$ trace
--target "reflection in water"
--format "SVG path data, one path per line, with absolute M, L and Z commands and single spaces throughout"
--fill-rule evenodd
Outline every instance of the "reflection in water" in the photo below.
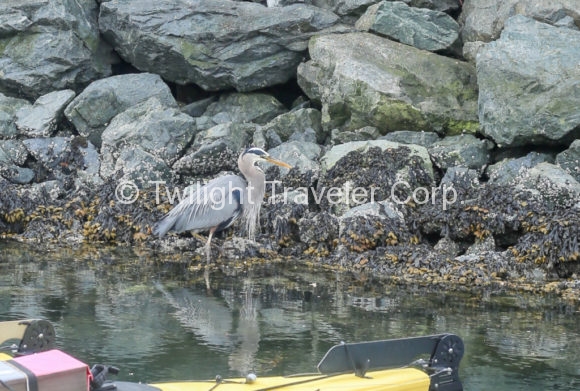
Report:
M 384 285 L 368 276 L 353 278 L 343 274 L 304 269 L 290 264 L 253 267 L 242 270 L 224 266 L 222 271 L 192 272 L 182 265 L 162 262 L 148 254 L 137 254 L 125 249 L 62 251 L 56 253 L 36 252 L 21 245 L 0 242 L 0 320 L 34 317 L 48 318 L 56 325 L 58 346 L 91 364 L 98 362 L 122 367 L 121 379 L 137 381 L 157 381 L 244 375 L 253 370 L 260 376 L 312 371 L 327 349 L 335 343 L 452 332 L 464 338 L 466 350 L 461 373 L 466 390 L 577 390 L 580 385 L 579 359 L 580 317 L 577 311 L 548 297 L 483 293 L 475 296 L 423 290 L 419 288 Z

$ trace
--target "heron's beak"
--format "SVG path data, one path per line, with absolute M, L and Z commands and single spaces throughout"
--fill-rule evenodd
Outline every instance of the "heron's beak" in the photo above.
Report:
M 264 158 L 267 162 L 283 167 L 290 169 L 292 168 L 292 166 L 284 162 L 271 157 L 272 156 L 268 156 Z

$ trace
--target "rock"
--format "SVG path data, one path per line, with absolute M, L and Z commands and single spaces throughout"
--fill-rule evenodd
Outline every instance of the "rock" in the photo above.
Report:
M 102 186 L 103 182 L 102 178 L 100 176 L 100 165 L 101 167 L 100 155 L 95 146 L 89 141 L 87 141 L 86 145 L 79 145 L 78 150 L 82 158 L 83 170 L 77 171 L 75 181 L 77 190 L 83 186 L 87 186 L 92 189 Z
M 471 42 L 466 42 L 463 46 L 463 52 L 462 54 L 465 59 L 472 63 L 475 63 L 477 55 L 481 49 L 481 48 L 485 46 L 485 42 L 481 41 L 475 41 Z
M 428 147 L 441 139 L 438 134 L 434 132 L 416 131 L 408 131 L 402 130 L 389 133 L 384 136 L 380 137 L 380 139 L 391 141 L 403 144 L 414 144 L 419 145 L 424 147 Z
M 367 33 L 351 33 L 341 35 L 339 39 L 331 35 L 313 37 L 308 45 L 312 60 L 298 67 L 298 83 L 310 98 L 322 104 L 322 123 L 324 129 L 354 130 L 366 126 L 376 126 L 382 134 L 401 129 L 436 131 L 449 134 L 465 132 L 475 132 L 479 127 L 476 116 L 477 97 L 474 68 L 469 64 L 424 51 Z
M 465 255 L 481 255 L 485 253 L 493 252 L 496 248 L 496 244 L 493 236 L 489 235 L 482 239 L 476 239 L 475 243 L 472 244 L 466 251 Z
M 317 174 L 321 166 L 317 161 L 322 149 L 317 143 L 306 142 L 288 141 L 272 149 L 268 150 L 269 154 L 289 164 L 300 173 L 304 173 L 311 171 Z M 280 178 L 283 178 L 291 170 L 281 167 L 280 168 Z
M 22 142 L 15 140 L 6 140 L 4 141 L 0 141 L 0 175 L 11 182 L 17 184 L 26 184 L 32 182 L 35 175 L 32 169 L 20 166 L 24 164 L 28 155 L 28 151 Z
M 401 1 L 383 1 L 368 8 L 364 15 L 358 20 L 355 26 L 359 30 L 372 32 L 420 49 L 431 51 L 449 50 L 459 37 L 459 26 L 455 20 L 446 13 L 427 9 L 410 7 Z
M 462 166 L 474 169 L 480 169 L 487 165 L 489 161 L 490 155 L 489 151 L 493 148 L 493 144 L 487 140 L 481 140 L 470 134 L 463 134 L 465 135 L 451 136 L 445 138 L 432 144 L 428 149 L 435 165 L 444 170 L 456 166 Z
M 61 163 L 66 163 L 71 152 L 71 137 L 51 137 L 49 138 L 32 138 L 23 140 L 23 143 L 26 147 L 28 151 L 45 169 L 54 174 L 56 174 L 60 172 L 62 168 Z
M 580 197 L 580 183 L 578 182 L 562 168 L 553 164 L 547 163 L 540 163 L 527 171 L 527 175 L 518 178 L 518 188 L 524 191 L 528 191 L 534 193 L 539 193 L 546 203 L 552 206 L 565 208 L 569 208 L 575 205 Z
M 181 111 L 193 117 L 198 117 L 202 116 L 209 106 L 209 105 L 213 103 L 217 100 L 217 96 L 211 96 L 211 97 L 195 101 L 181 108 Z
M 527 155 L 519 158 L 507 158 L 488 167 L 487 172 L 490 182 L 501 185 L 508 185 L 513 184 L 516 180 L 524 175 L 530 169 L 543 162 L 553 163 L 554 159 L 549 155 L 536 152 L 531 152 Z
M 70 89 L 78 90 L 93 81 L 110 75 L 112 58 L 110 48 L 100 37 L 97 25 L 99 6 L 95 1 L 89 0 L 70 1 L 66 0 L 49 1 L 13 1 L 0 3 L 0 86 L 0 91 L 32 99 L 56 90 Z
M 453 13 L 459 10 L 461 2 L 457 0 L 402 0 L 407 4 L 412 7 L 421 8 L 426 8 L 431 10 L 440 11 L 447 13 Z
M 340 131 L 337 129 L 333 129 L 331 133 L 331 144 L 335 145 L 355 141 L 359 141 L 374 140 L 379 138 L 380 134 L 377 128 L 371 126 L 367 126 L 360 129 L 353 131 Z
M 484 1 L 464 1 L 459 23 L 463 26 L 461 33 L 462 41 L 467 42 L 480 41 L 489 42 L 497 39 L 504 28 L 504 22 L 513 16 L 519 14 L 551 24 L 558 25 L 563 18 L 565 23 L 570 18 L 576 21 L 576 25 L 580 24 L 580 11 L 577 0 L 488 0 Z
M 260 127 L 260 129 L 267 138 L 269 133 L 274 132 L 279 138 L 281 142 L 288 141 L 295 134 L 304 134 L 309 129 L 314 132 L 316 139 L 315 141 L 321 144 L 325 141 L 327 134 L 322 130 L 321 121 L 321 114 L 319 110 L 307 108 L 289 112 L 279 115 L 266 124 Z
M 341 214 L 350 208 L 368 202 L 377 202 L 390 199 L 394 202 L 406 200 L 409 194 L 419 187 L 431 187 L 434 183 L 433 167 L 428 152 L 424 147 L 413 145 L 405 145 L 383 140 L 351 142 L 334 146 L 324 154 L 320 160 L 321 164 L 321 173 L 314 197 L 323 210 L 329 209 L 336 214 Z
M 368 7 L 378 2 L 378 0 L 313 0 L 313 4 L 319 7 L 330 10 L 338 15 L 342 16 L 349 15 L 358 16 L 364 13 L 367 8 Z
M 57 128 L 58 123 L 62 120 L 65 107 L 72 101 L 76 94 L 71 90 L 63 90 L 49 93 L 39 97 L 31 107 L 22 107 L 16 114 L 16 126 L 20 133 L 28 137 L 51 137 Z
M 129 108 L 143 102 L 155 96 L 159 102 L 166 107 L 177 107 L 176 103 L 169 88 L 158 75 L 147 73 L 139 74 L 129 74 L 114 76 L 93 82 L 66 107 L 65 114 L 69 121 L 73 123 L 80 135 L 87 137 L 97 146 L 101 146 L 101 133 L 115 116 Z
M 248 144 L 250 138 L 256 130 L 256 125 L 251 123 L 244 123 L 231 122 L 217 125 L 209 129 L 199 132 L 196 136 L 193 144 L 185 155 L 178 160 L 172 167 L 178 174 L 195 177 L 215 175 L 222 171 L 231 170 L 229 171 L 237 170 L 237 160 L 240 153 Z
M 334 14 L 316 7 L 300 4 L 285 7 L 267 8 L 251 2 L 234 2 L 227 0 L 199 0 L 194 3 L 185 0 L 131 1 L 112 0 L 101 4 L 99 23 L 102 33 L 124 60 L 143 71 L 155 72 L 167 80 L 180 84 L 194 83 L 206 90 L 221 90 L 234 88 L 239 91 L 250 91 L 285 82 L 295 76 L 296 68 L 304 57 L 308 39 L 314 34 L 335 24 L 338 19 Z
M 456 188 L 464 189 L 475 188 L 480 185 L 479 178 L 479 171 L 465 167 L 458 166 L 454 166 L 447 169 L 444 176 L 441 180 L 440 187 L 443 188 L 450 189 L 451 187 Z
M 575 138 L 580 137 L 580 120 L 577 109 L 580 104 L 580 91 L 575 84 L 568 81 L 580 79 L 580 32 L 571 29 L 554 27 L 520 15 L 508 20 L 499 40 L 489 43 L 480 50 L 476 60 L 479 91 L 479 116 L 483 134 L 493 139 L 500 147 L 536 144 L 564 144 Z M 538 51 L 537 47 L 550 47 L 550 56 Z
M 21 109 L 26 108 L 31 106 L 29 102 L 25 100 L 9 97 L 1 93 L 0 94 L 0 139 L 6 139 L 16 137 L 18 133 L 15 123 L 15 114 Z
M 138 170 L 138 163 L 128 163 L 132 157 L 139 159 L 144 158 L 147 163 L 146 167 L 153 169 L 158 169 L 162 161 L 165 165 L 164 170 L 175 162 L 182 154 L 195 135 L 195 129 L 194 120 L 189 116 L 172 107 L 167 107 L 156 96 L 126 110 L 114 118 L 102 134 L 102 144 L 101 153 L 102 157 L 101 176 L 105 179 L 109 178 L 123 166 L 117 161 L 123 155 L 123 161 L 133 167 L 134 171 Z M 157 173 L 148 173 L 148 177 L 156 177 Z M 151 154 L 155 159 L 149 158 Z M 129 152 L 134 149 L 139 151 Z
M 156 182 L 168 183 L 173 180 L 171 169 L 163 159 L 138 147 L 127 147 L 122 149 L 121 148 L 115 163 L 114 173 L 122 173 L 121 181 L 130 181 L 136 184 L 139 189 L 146 188 L 152 188 L 156 186 Z
M 218 124 L 223 124 L 231 122 L 251 122 L 257 124 L 265 124 L 287 111 L 283 104 L 271 95 L 262 93 L 230 93 L 221 95 L 218 101 L 210 104 L 204 112 L 202 117 L 198 119 L 198 129 L 207 129 Z
M 434 251 L 448 259 L 452 259 L 458 256 L 460 252 L 459 245 L 448 237 L 444 237 L 440 239 L 434 247 Z
M 556 157 L 556 161 L 557 165 L 564 169 L 566 172 L 576 179 L 576 181 L 580 182 L 580 140 L 575 140 L 568 149 L 560 153 Z

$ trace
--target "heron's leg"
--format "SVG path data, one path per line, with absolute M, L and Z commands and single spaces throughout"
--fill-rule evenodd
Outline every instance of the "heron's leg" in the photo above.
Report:
M 208 265 L 209 264 L 211 260 L 211 240 L 215 231 L 216 231 L 217 227 L 214 227 L 210 229 L 207 242 L 206 243 L 205 248 L 207 260 Z

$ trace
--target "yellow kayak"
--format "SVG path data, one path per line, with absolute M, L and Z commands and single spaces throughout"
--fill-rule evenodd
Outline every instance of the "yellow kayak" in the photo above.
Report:
M 458 375 L 459 364 L 464 352 L 463 342 L 457 335 L 446 334 L 356 343 L 342 343 L 331 348 L 317 365 L 318 373 L 289 376 L 260 377 L 250 373 L 244 378 L 222 379 L 219 375 L 216 379 L 204 381 L 186 381 L 145 384 L 126 382 L 113 382 L 107 379 L 108 375 L 118 373 L 116 368 L 96 365 L 91 369 L 84 363 L 54 348 L 54 329 L 49 322 L 42 320 L 28 320 L 13 322 L 0 322 L 0 347 L 8 341 L 12 342 L 11 352 L 0 352 L 0 385 L 5 385 L 14 390 L 43 391 L 55 389 L 55 384 L 60 391 L 261 391 L 275 390 L 306 391 L 346 390 L 356 391 L 463 391 L 462 385 Z

